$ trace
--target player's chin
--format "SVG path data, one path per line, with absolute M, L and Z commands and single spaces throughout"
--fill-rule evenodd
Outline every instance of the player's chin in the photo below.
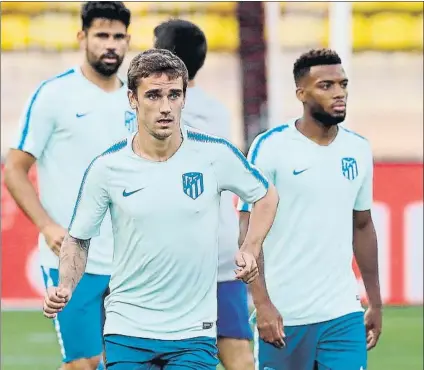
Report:
M 346 116 L 346 108 L 340 109 L 342 108 L 337 109 L 333 108 L 330 114 L 333 118 L 343 118 L 343 120 Z
M 157 128 L 154 132 L 154 136 L 158 139 L 160 140 L 164 140 L 166 139 L 172 135 L 174 130 L 173 129 L 172 127 L 159 127 L 161 128 Z

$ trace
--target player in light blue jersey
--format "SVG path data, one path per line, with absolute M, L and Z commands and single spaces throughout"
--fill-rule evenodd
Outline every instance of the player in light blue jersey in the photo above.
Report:
M 86 55 L 82 64 L 42 83 L 31 97 L 22 117 L 19 135 L 6 159 L 5 182 L 14 199 L 40 231 L 39 241 L 40 259 L 46 287 L 58 284 L 58 267 L 60 247 L 71 218 L 82 175 L 94 156 L 103 151 L 136 127 L 135 114 L 128 102 L 126 85 L 118 78 L 117 73 L 128 48 L 129 38 L 127 31 L 130 21 L 130 11 L 120 2 L 87 2 L 82 9 L 82 29 L 78 34 L 78 40 Z M 105 217 L 100 235 L 92 240 L 86 272 L 76 290 L 71 304 L 54 321 L 62 353 L 64 370 L 81 369 L 97 369 L 102 351 L 102 318 L 103 296 L 108 286 L 111 270 L 113 239 L 110 216 Z M 39 198 L 28 178 L 28 171 L 37 161 Z
M 72 293 L 85 269 L 90 241 L 97 233 L 108 208 L 111 214 L 114 236 L 113 264 L 109 294 L 105 302 L 106 315 L 105 334 L 107 366 L 111 370 L 139 369 L 192 370 L 216 369 L 216 325 L 219 206 L 221 191 L 232 191 L 250 203 L 254 203 L 249 229 L 244 243 L 235 256 L 237 265 L 235 277 L 249 283 L 257 276 L 256 258 L 259 254 L 262 243 L 273 222 L 278 202 L 278 196 L 273 185 L 227 140 L 179 126 L 188 80 L 188 72 L 183 62 L 169 50 L 151 49 L 140 54 L 132 60 L 128 73 L 129 98 L 131 105 L 137 112 L 138 132 L 119 142 L 93 160 L 84 176 L 67 236 L 61 248 L 58 286 L 50 288 L 45 297 L 44 312 L 47 317 L 54 317 L 68 302 L 72 304 Z
M 260 278 L 252 284 L 252 293 L 255 305 L 258 336 L 255 342 L 259 370 L 365 370 L 367 366 L 367 350 L 376 346 L 382 327 L 382 306 L 379 284 L 376 235 L 371 215 L 373 178 L 373 160 L 370 145 L 364 138 L 337 125 L 345 120 L 348 82 L 338 54 L 326 48 L 305 53 L 295 62 L 294 71 L 297 98 L 303 103 L 303 114 L 301 118 L 270 130 L 258 136 L 252 144 L 249 154 L 250 161 L 259 167 L 276 187 L 281 197 L 275 221 L 264 243 L 263 256 L 259 260 Z M 364 316 L 360 301 L 358 285 L 352 267 L 352 257 L 355 256 L 361 272 L 368 297 L 369 306 Z M 249 221 L 249 204 L 239 202 L 241 241 Z
M 219 232 L 218 299 L 218 317 L 217 324 L 218 342 L 218 356 L 226 370 L 254 370 L 253 354 L 250 345 L 253 335 L 249 322 L 249 317 L 247 287 L 242 281 L 234 279 L 234 256 L 238 248 L 238 216 L 234 208 L 233 193 L 224 191 L 221 195 Z M 155 43 L 156 48 L 170 50 L 184 62 L 187 68 L 189 78 L 185 104 L 182 114 L 182 124 L 225 138 L 230 139 L 231 122 L 230 113 L 224 105 L 209 95 L 195 83 L 195 77 L 205 61 L 207 50 L 207 43 L 203 31 L 196 25 L 186 20 L 172 19 L 159 25 L 154 29 Z

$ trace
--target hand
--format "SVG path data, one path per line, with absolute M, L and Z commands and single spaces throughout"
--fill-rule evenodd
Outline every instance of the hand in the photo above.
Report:
M 67 232 L 66 229 L 57 224 L 53 223 L 46 225 L 41 231 L 48 245 L 53 252 L 54 252 L 58 257 L 60 253 L 60 249 L 64 238 Z
M 270 300 L 267 302 L 256 306 L 256 315 L 257 327 L 259 334 L 260 338 L 266 342 L 273 345 L 278 348 L 281 348 L 285 346 L 285 336 L 283 323 L 283 319 L 279 312 Z
M 248 284 L 252 282 L 258 275 L 258 269 L 256 259 L 252 254 L 248 252 L 244 252 L 239 250 L 236 255 L 235 259 L 235 263 L 239 268 L 235 270 L 236 278 L 242 280 Z
M 49 287 L 46 292 L 43 306 L 43 310 L 44 316 L 51 319 L 56 318 L 57 314 L 62 311 L 71 298 L 72 293 L 69 288 L 59 287 Z
M 373 349 L 376 345 L 379 339 L 382 329 L 382 308 L 376 308 L 370 307 L 366 310 L 364 319 L 366 329 L 367 341 L 367 350 Z

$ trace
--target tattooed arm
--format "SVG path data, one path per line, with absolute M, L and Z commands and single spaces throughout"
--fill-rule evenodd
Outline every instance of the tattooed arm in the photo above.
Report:
M 87 262 L 90 239 L 86 240 L 77 239 L 67 234 L 62 245 L 59 258 L 59 286 L 70 289 L 73 292 L 80 280 L 85 270 Z

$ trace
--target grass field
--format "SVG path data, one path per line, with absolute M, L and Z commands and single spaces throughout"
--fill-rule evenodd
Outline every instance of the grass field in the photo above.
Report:
M 2 337 L 1 344 L 1 370 L 56 370 L 60 364 L 60 353 L 55 334 L 51 323 L 38 312 L 8 312 L 1 312 L 1 333 Z M 384 314 L 384 324 L 383 333 L 378 348 L 370 352 L 368 370 L 423 370 L 423 307 L 416 307 L 386 308 Z

